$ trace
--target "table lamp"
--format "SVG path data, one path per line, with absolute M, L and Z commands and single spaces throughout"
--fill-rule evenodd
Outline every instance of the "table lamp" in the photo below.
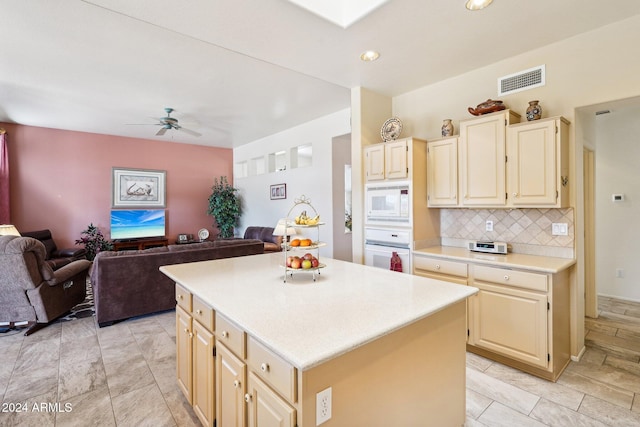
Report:
M 6 235 L 21 236 L 17 229 L 14 225 L 4 224 L 5 225 L 0 225 L 0 235 Z

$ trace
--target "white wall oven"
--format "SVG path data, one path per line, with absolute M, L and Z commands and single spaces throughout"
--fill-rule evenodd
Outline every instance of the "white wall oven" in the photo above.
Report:
M 366 224 L 385 224 L 403 226 L 409 226 L 411 221 L 410 214 L 410 188 L 408 182 L 404 181 L 403 182 L 385 183 L 375 183 L 367 184 L 365 188 Z
M 402 272 L 411 274 L 411 248 L 411 230 L 383 228 L 373 228 L 367 227 L 365 230 L 365 265 L 377 267 L 389 270 L 391 266 L 391 258 L 394 251 L 398 254 L 402 263 Z

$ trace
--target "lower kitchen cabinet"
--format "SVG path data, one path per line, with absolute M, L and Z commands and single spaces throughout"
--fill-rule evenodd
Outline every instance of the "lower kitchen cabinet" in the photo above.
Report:
M 215 366 L 213 324 L 213 310 L 207 306 L 183 288 L 177 285 L 176 290 L 177 305 L 176 310 L 176 369 L 178 385 L 192 407 L 203 426 L 214 426 L 216 417 L 215 404 Z
M 250 371 L 249 376 L 248 391 L 245 397 L 248 408 L 248 427 L 255 427 L 274 426 L 283 427 L 292 427 L 296 426 L 296 410 L 280 397 L 254 373 Z
M 467 350 L 499 362 L 552 381 L 556 380 L 570 361 L 569 288 L 569 269 L 548 273 L 520 268 L 507 268 L 467 261 L 460 261 L 414 252 L 413 256 L 414 274 L 422 276 L 477 287 L 479 292 L 467 300 L 467 313 L 468 331 Z
M 236 356 L 228 349 L 224 345 L 218 341 L 217 344 L 217 358 L 216 365 L 217 373 L 216 394 L 217 426 L 234 426 L 241 427 L 246 425 L 246 412 L 244 399 L 246 391 L 246 364 Z

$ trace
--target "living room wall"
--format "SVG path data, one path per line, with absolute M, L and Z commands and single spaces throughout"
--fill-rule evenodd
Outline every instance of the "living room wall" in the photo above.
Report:
M 11 196 L 11 221 L 19 230 L 26 231 L 50 228 L 59 247 L 71 247 L 90 222 L 99 227 L 108 239 L 111 203 L 112 167 L 166 170 L 166 235 L 172 243 L 180 233 L 195 233 L 203 227 L 209 229 L 213 237 L 216 233 L 212 217 L 206 215 L 207 201 L 215 177 L 226 176 L 233 182 L 232 150 L 214 147 L 170 142 L 159 139 L 139 139 L 1 123 L 7 131 L 10 162 Z

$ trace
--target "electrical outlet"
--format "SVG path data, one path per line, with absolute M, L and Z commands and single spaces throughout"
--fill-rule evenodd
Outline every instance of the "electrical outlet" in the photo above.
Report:
M 485 224 L 485 230 L 488 231 L 493 231 L 493 221 L 489 220 L 487 220 Z
M 552 223 L 552 235 L 567 236 L 568 234 L 568 224 L 566 223 Z
M 331 418 L 332 388 L 330 387 L 316 394 L 316 426 L 320 425 L 327 421 Z

